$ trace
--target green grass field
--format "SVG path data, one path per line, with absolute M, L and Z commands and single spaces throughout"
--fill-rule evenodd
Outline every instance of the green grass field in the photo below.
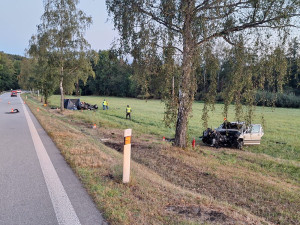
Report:
M 148 101 L 129 98 L 82 96 L 79 100 L 93 104 L 97 104 L 100 108 L 95 112 L 85 111 L 81 114 L 76 115 L 92 123 L 96 123 L 105 126 L 106 122 L 108 126 L 114 126 L 120 128 L 132 128 L 135 132 L 152 134 L 163 137 L 174 137 L 174 129 L 166 128 L 163 121 L 164 113 L 164 104 L 159 100 L 148 100 Z M 264 135 L 260 146 L 253 146 L 245 148 L 248 151 L 266 154 L 276 158 L 291 160 L 300 162 L 300 109 L 272 108 L 267 108 L 257 107 L 255 120 L 252 123 L 262 123 L 261 116 L 264 115 Z M 202 113 L 203 103 L 195 102 L 193 105 L 193 112 L 189 124 L 189 137 L 191 141 L 194 136 L 198 142 L 203 130 L 201 117 Z M 223 121 L 222 115 L 223 107 L 222 103 L 215 106 L 215 111 L 210 113 L 209 126 L 213 128 L 218 127 Z M 131 121 L 125 119 L 125 110 L 127 104 L 131 106 L 133 112 Z M 50 105 L 54 107 L 59 107 L 59 96 L 52 96 L 50 99 Z M 102 110 L 101 104 L 104 98 L 109 102 L 109 110 Z M 228 121 L 235 121 L 233 106 L 229 111 Z M 66 98 L 77 98 L 73 96 L 66 96 Z
M 245 146 L 242 150 L 226 148 L 217 149 L 204 145 L 199 138 L 203 130 L 201 118 L 203 103 L 195 102 L 193 106 L 193 114 L 190 120 L 189 129 L 189 143 L 195 137 L 197 141 L 196 148 L 179 149 L 166 142 L 161 141 L 163 136 L 170 138 L 174 137 L 174 129 L 166 128 L 163 123 L 164 105 L 160 100 L 140 100 L 136 99 L 98 96 L 81 97 L 80 100 L 100 106 L 98 110 L 90 111 L 65 110 L 63 114 L 57 110 L 49 109 L 59 107 L 60 96 L 52 96 L 48 107 L 41 107 L 41 102 L 29 96 L 27 104 L 56 144 L 67 161 L 77 174 L 105 216 L 111 224 L 216 224 L 212 222 L 218 214 L 220 224 L 267 224 L 266 221 L 276 224 L 297 224 L 300 218 L 299 207 L 300 197 L 299 193 L 300 175 L 300 132 L 298 128 L 300 124 L 300 109 L 277 109 L 257 107 L 254 123 L 261 123 L 261 118 L 264 114 L 264 136 L 259 146 Z M 133 128 L 132 147 L 132 179 L 129 185 L 122 185 L 122 158 L 123 130 L 127 128 Z M 215 111 L 210 114 L 209 126 L 214 128 L 223 122 L 223 104 L 216 104 Z M 125 120 L 125 111 L 127 103 L 132 109 L 132 120 Z M 104 98 L 109 101 L 109 110 L 102 110 L 101 104 Z M 230 110 L 228 120 L 235 121 L 233 107 Z M 203 214 L 192 214 L 199 209 Z M 92 129 L 93 124 L 97 124 L 97 129 Z M 65 98 L 75 98 L 70 95 Z M 37 112 L 36 107 L 42 108 Z M 224 223 L 225 214 L 227 219 Z

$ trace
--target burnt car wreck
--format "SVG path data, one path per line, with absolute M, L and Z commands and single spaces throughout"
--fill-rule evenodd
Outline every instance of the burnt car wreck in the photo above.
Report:
M 260 145 L 261 137 L 264 135 L 262 127 L 260 124 L 252 124 L 247 126 L 244 122 L 229 122 L 225 119 L 224 123 L 214 130 L 210 128 L 206 129 L 203 133 L 202 139 L 203 143 L 213 146 L 217 148 L 222 147 L 231 147 L 241 149 L 245 145 Z
M 98 109 L 98 106 L 96 104 L 94 105 L 84 102 L 80 102 L 80 104 L 78 108 L 78 109 L 89 110 L 93 110 Z
M 86 102 L 81 102 L 80 99 L 64 99 L 64 107 L 65 109 L 74 110 L 94 110 L 98 109 L 98 107 L 95 103 L 95 105 L 90 104 Z

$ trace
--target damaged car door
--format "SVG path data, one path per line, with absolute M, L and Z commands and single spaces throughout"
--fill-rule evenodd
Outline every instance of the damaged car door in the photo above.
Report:
M 262 136 L 264 135 L 262 126 L 259 124 L 251 124 L 249 128 L 246 131 L 243 136 L 244 136 L 243 139 L 244 145 L 259 145 L 261 141 Z

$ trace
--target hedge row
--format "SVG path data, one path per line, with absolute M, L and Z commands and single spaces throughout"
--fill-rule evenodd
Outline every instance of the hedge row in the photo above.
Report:
M 297 96 L 293 94 L 277 93 L 268 92 L 264 91 L 258 91 L 256 95 L 256 104 L 259 106 L 273 106 L 287 108 L 300 108 L 300 96 Z M 197 93 L 195 96 L 195 100 L 196 100 L 200 101 L 204 99 L 204 94 L 202 93 Z M 223 97 L 221 93 L 218 93 L 216 97 L 216 102 L 221 103 L 223 103 Z
M 272 106 L 288 108 L 300 108 L 300 96 L 296 96 L 293 94 L 278 93 L 264 92 L 261 91 L 256 94 L 256 97 L 257 105 L 261 106 L 263 105 L 268 106 Z

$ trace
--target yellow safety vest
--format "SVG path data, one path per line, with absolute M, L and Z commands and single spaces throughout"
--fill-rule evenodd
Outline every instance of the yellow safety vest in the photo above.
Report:
M 127 106 L 126 111 L 128 113 L 132 112 L 131 111 L 131 108 L 130 107 L 128 108 Z

